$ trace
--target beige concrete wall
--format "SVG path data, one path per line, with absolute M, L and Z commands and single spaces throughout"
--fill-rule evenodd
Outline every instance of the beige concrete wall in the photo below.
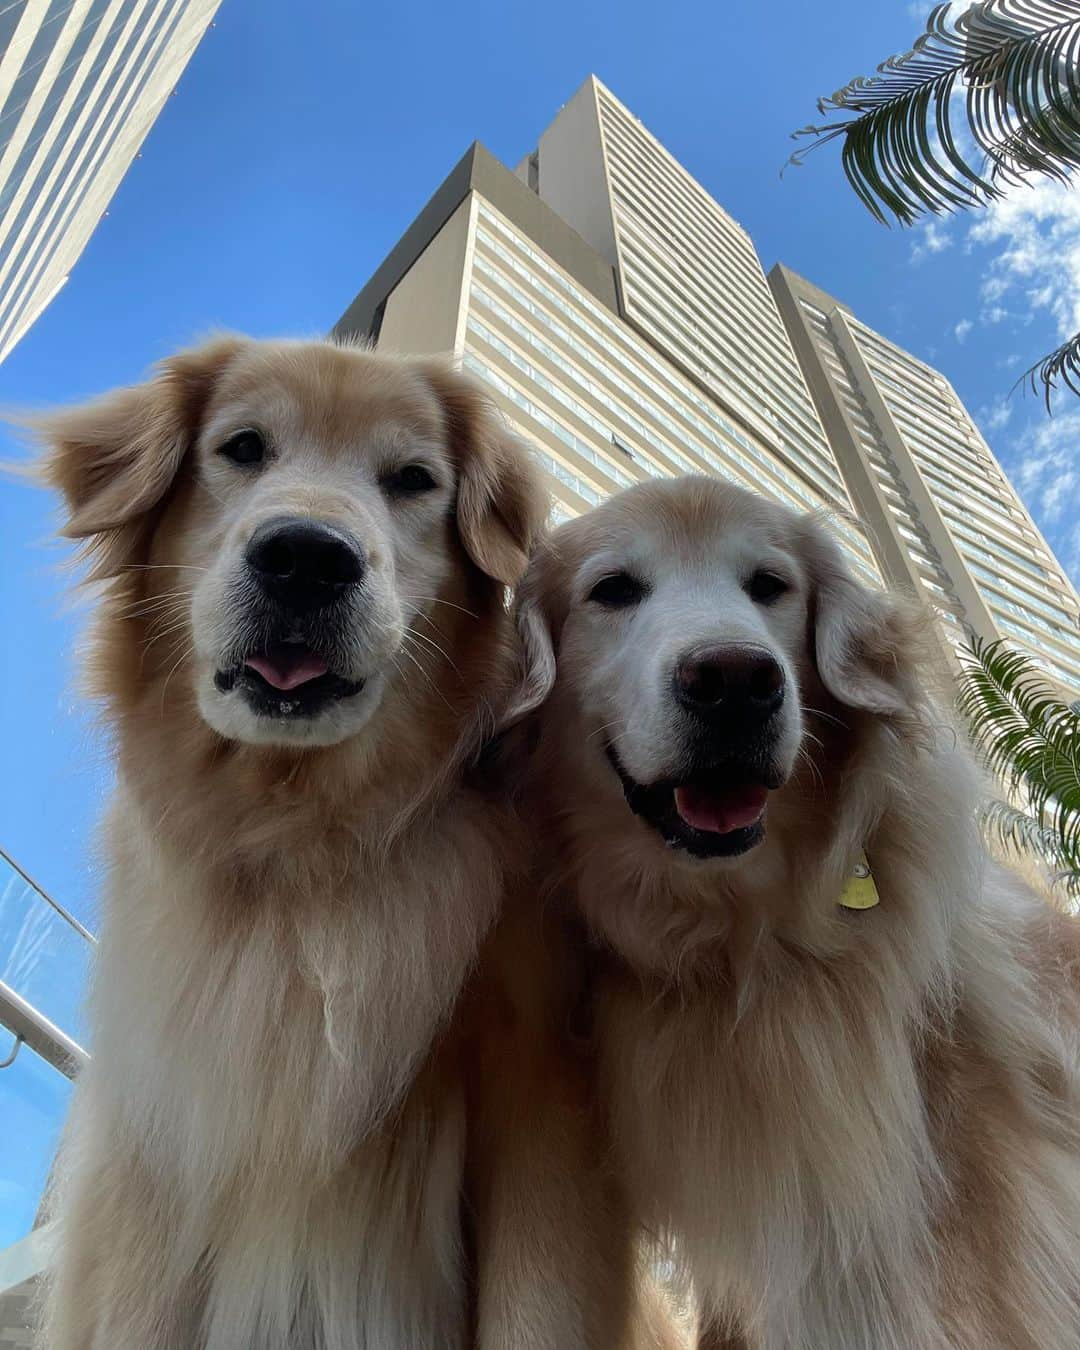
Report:
M 923 595 L 917 568 L 895 533 L 895 522 L 876 478 L 860 452 L 857 434 L 849 420 L 843 404 L 828 376 L 811 332 L 799 307 L 796 285 L 806 293 L 809 287 L 778 263 L 769 274 L 768 281 L 793 348 L 858 515 L 869 533 L 877 562 L 887 583 Z M 827 313 L 840 307 L 822 292 L 816 292 L 809 298 Z
M 571 225 L 614 269 L 619 267 L 617 247 L 594 81 L 590 76 L 539 139 L 539 195 L 562 219 Z
M 460 204 L 387 297 L 385 309 L 377 344 L 380 350 L 417 354 L 449 352 L 454 349 L 466 277 L 466 260 L 469 235 L 469 196 Z

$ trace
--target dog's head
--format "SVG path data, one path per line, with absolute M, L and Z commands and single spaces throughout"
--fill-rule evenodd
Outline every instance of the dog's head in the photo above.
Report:
M 863 715 L 897 720 L 917 716 L 919 698 L 911 660 L 906 609 L 883 594 L 871 592 L 853 579 L 836 544 L 818 523 L 718 480 L 690 477 L 633 487 L 557 531 L 537 555 L 522 588 L 518 620 L 530 653 L 531 681 L 527 704 L 536 705 L 555 689 L 542 718 L 571 766 L 566 771 L 593 792 L 620 794 L 654 843 L 700 860 L 735 859 L 755 849 L 766 836 L 771 800 L 788 786 L 801 760 L 812 754 L 822 716 L 834 722 Z
M 400 704 L 448 679 L 479 627 L 501 617 L 506 589 L 518 580 L 547 507 L 528 457 L 475 386 L 438 361 L 395 358 L 324 342 L 262 342 L 225 337 L 165 361 L 150 381 L 87 405 L 37 418 L 34 427 L 47 444 L 43 473 L 67 500 L 66 535 L 84 541 L 94 579 L 107 581 L 106 611 L 117 643 L 138 659 L 105 671 L 102 692 L 115 699 L 117 683 L 187 690 L 208 727 L 230 741 L 282 746 L 328 745 L 353 737 L 393 698 Z

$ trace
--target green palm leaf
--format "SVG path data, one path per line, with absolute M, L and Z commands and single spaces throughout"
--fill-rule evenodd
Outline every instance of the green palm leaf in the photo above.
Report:
M 890 215 L 908 225 L 927 212 L 936 214 L 979 204 L 1003 195 L 1004 186 L 1034 172 L 1066 180 L 1080 164 L 1080 0 L 980 0 L 955 18 L 948 3 L 937 6 L 928 17 L 926 30 L 910 51 L 882 63 L 875 77 L 856 79 L 817 105 L 821 114 L 841 113 L 837 121 L 796 131 L 795 137 L 813 137 L 811 144 L 793 155 L 790 162 L 801 163 L 809 150 L 842 137 L 842 166 L 854 190 L 875 217 L 886 224 Z M 959 143 L 954 123 L 959 104 L 976 153 Z
M 957 706 L 988 766 L 1029 808 L 1026 814 L 999 802 L 989 816 L 1001 841 L 1014 846 L 1018 840 L 1034 846 L 1058 868 L 1073 887 L 1080 881 L 1080 715 L 1056 695 L 1030 658 L 1000 642 L 974 639 L 964 658 Z
M 1003 846 L 1017 853 L 1027 853 L 1053 859 L 1056 855 L 1056 842 L 1053 831 L 1044 826 L 1038 818 L 1004 801 L 993 799 L 986 803 L 983 812 L 983 820 Z
M 1080 396 L 1080 332 L 1028 370 L 1020 379 L 1019 384 L 1029 380 L 1032 388 L 1036 392 L 1041 386 L 1048 413 L 1051 409 L 1051 399 L 1059 381 L 1075 394 Z

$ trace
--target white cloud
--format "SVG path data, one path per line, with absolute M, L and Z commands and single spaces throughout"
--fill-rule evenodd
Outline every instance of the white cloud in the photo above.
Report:
M 1041 415 L 1022 432 L 1002 456 L 1007 471 L 1055 550 L 1062 564 L 1076 582 L 1080 577 L 1080 466 L 1080 408 L 1049 418 Z
M 983 317 L 989 322 L 999 322 L 1006 317 L 1030 318 L 1035 311 L 1048 311 L 1062 339 L 1080 330 L 1080 191 L 1047 178 L 1014 187 L 1004 199 L 989 204 L 970 228 L 968 239 L 997 250 L 980 293 L 986 306 Z M 1009 309 L 999 303 L 1007 294 L 1010 300 Z
M 1009 281 L 1002 275 L 992 275 L 985 280 L 981 287 L 982 298 L 987 302 L 993 302 L 1002 298 L 1009 287 Z
M 993 433 L 1002 429 L 1006 426 L 1012 417 L 1013 405 L 1005 398 L 1000 398 L 994 403 L 981 409 L 977 419 L 983 430 L 987 433 Z
M 973 321 L 965 318 L 959 321 L 955 326 L 953 331 L 957 342 L 963 344 L 974 327 Z
M 918 22 L 921 30 L 925 29 L 926 21 L 939 0 L 907 0 L 904 9 L 908 17 Z M 974 0 L 954 0 L 950 17 L 954 18 L 971 6 Z
M 921 263 L 930 255 L 941 253 L 952 245 L 953 240 L 944 221 L 933 218 L 929 218 L 923 223 L 916 226 L 914 230 L 916 237 L 911 247 L 911 261 L 917 265 Z

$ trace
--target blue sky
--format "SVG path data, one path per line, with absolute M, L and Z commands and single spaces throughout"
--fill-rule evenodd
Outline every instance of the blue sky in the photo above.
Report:
M 779 258 L 850 304 L 866 321 L 945 370 L 973 410 L 1075 578 L 1080 572 L 1076 479 L 1069 464 L 1080 416 L 1066 408 L 1049 424 L 1034 399 L 1005 400 L 1016 374 L 1080 321 L 1080 201 L 1040 189 L 987 213 L 905 232 L 876 226 L 842 183 L 835 155 L 826 150 L 780 180 L 790 130 L 814 119 L 814 99 L 908 45 L 921 25 L 906 0 L 838 0 L 826 7 L 795 3 L 609 3 L 364 5 L 331 0 L 301 6 L 281 0 L 226 0 L 64 290 L 0 370 L 0 405 L 38 405 L 78 399 L 139 376 L 149 363 L 216 325 L 261 334 L 320 333 L 330 326 L 474 137 L 514 165 L 589 71 L 595 71 L 752 234 L 766 269 Z M 107 756 L 75 691 L 75 646 L 83 616 L 66 600 L 51 501 L 22 483 L 0 483 L 0 604 L 6 637 L 0 671 L 0 716 L 7 755 L 0 807 L 0 841 L 42 884 L 92 926 L 96 920 L 92 827 L 108 784 Z M 0 435 L 0 457 L 25 453 Z

